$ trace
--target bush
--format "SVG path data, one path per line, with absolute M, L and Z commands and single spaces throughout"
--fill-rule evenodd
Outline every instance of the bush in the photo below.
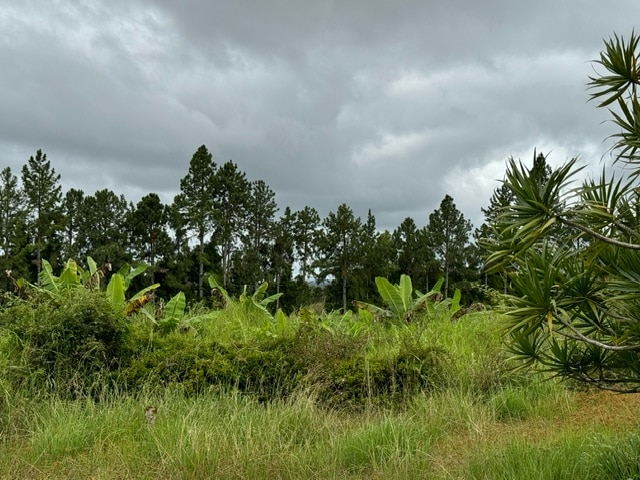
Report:
M 0 311 L 0 329 L 10 333 L 16 338 L 15 345 L 7 361 L 11 366 L 7 373 L 11 381 L 20 386 L 27 386 L 36 391 L 41 391 L 46 386 L 48 391 L 58 393 L 64 396 L 73 396 L 104 388 L 110 372 L 117 370 L 128 358 L 131 350 L 128 346 L 126 322 L 122 314 L 117 312 L 103 294 L 83 289 L 70 290 L 68 297 L 55 299 L 42 292 L 36 292 L 28 300 L 16 299 L 6 303 Z
M 128 389 L 140 390 L 146 387 L 158 387 L 162 388 L 177 385 L 188 395 L 195 395 L 206 391 L 213 386 L 227 387 L 232 386 L 247 394 L 253 395 L 262 400 L 269 400 L 288 395 L 297 388 L 300 375 L 300 365 L 292 354 L 292 349 L 289 341 L 285 339 L 269 339 L 261 341 L 250 339 L 245 343 L 240 343 L 229 346 L 188 333 L 175 332 L 168 335 L 156 338 L 147 352 L 143 352 L 121 371 L 119 377 Z
M 355 336 L 308 322 L 301 324 L 295 342 L 295 355 L 304 366 L 308 385 L 317 391 L 319 399 L 328 405 L 336 407 L 358 408 L 372 404 L 389 404 L 402 401 L 418 391 L 430 390 L 439 383 L 443 376 L 448 355 L 444 349 L 425 344 L 418 340 L 403 340 L 398 348 L 389 351 L 371 352 L 366 336 Z

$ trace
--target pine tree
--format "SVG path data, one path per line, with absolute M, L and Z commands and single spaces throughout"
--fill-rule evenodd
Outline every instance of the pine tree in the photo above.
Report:
M 291 283 L 294 258 L 294 241 L 293 226 L 295 222 L 295 214 L 291 211 L 290 207 L 286 207 L 284 213 L 276 223 L 274 227 L 273 242 L 270 251 L 270 267 L 275 285 L 276 293 L 280 293 L 283 285 Z M 280 298 L 277 299 L 276 309 L 280 308 Z M 286 296 L 291 296 L 288 291 Z
M 312 207 L 306 206 L 303 209 L 296 212 L 293 226 L 295 250 L 299 268 L 298 280 L 302 283 L 306 283 L 309 278 L 313 275 L 313 263 L 317 254 L 316 240 L 320 230 L 321 219 L 316 209 Z
M 246 177 L 246 173 L 241 171 L 233 161 L 229 160 L 223 164 L 217 172 L 213 194 L 213 216 L 216 226 L 214 239 L 222 265 L 223 285 L 227 289 L 232 265 L 231 260 L 240 243 L 244 219 L 246 215 L 250 196 L 250 184 Z
M 47 159 L 46 155 L 39 149 L 34 156 L 30 157 L 27 164 L 22 167 L 22 185 L 27 200 L 29 227 L 31 241 L 35 255 L 34 263 L 36 267 L 37 276 L 39 275 L 42 265 L 43 252 L 46 248 L 53 257 L 57 253 L 55 249 L 55 235 L 62 228 L 61 201 L 61 186 L 59 185 L 60 177 Z
M 247 275 L 244 283 L 258 286 L 265 278 L 266 268 L 269 262 L 270 250 L 272 245 L 275 226 L 275 215 L 278 209 L 275 199 L 275 194 L 262 179 L 249 183 L 249 196 L 246 203 L 246 211 L 242 223 L 243 227 L 241 237 L 243 245 L 244 270 Z
M 82 190 L 72 188 L 66 192 L 62 202 L 62 210 L 64 218 L 63 227 L 62 254 L 65 259 L 73 258 L 77 260 L 82 253 L 79 248 L 83 241 L 81 239 L 85 234 L 83 226 L 84 207 L 85 197 Z
M 361 236 L 363 232 L 361 219 L 354 217 L 352 209 L 345 204 L 341 204 L 335 213 L 330 212 L 323 222 L 323 232 L 318 237 L 318 245 L 320 254 L 317 264 L 320 268 L 320 278 L 325 279 L 332 275 L 341 286 L 342 310 L 347 311 L 347 296 L 348 284 L 354 278 L 354 273 L 361 264 L 360 248 Z
M 217 166 L 205 145 L 201 145 L 193 155 L 189 167 L 188 174 L 180 180 L 180 193 L 174 199 L 175 208 L 183 218 L 186 232 L 192 232 L 198 242 L 198 277 L 197 281 L 198 297 L 203 298 L 203 284 L 205 260 L 205 241 L 207 237 L 213 230 L 215 225 L 214 210 L 214 195 L 217 180 L 216 176 Z
M 26 274 L 26 270 L 20 259 L 20 252 L 26 245 L 27 241 L 24 235 L 26 231 L 26 213 L 24 193 L 19 187 L 17 178 L 12 172 L 10 167 L 5 167 L 0 174 L 0 275 L 1 281 L 0 288 L 7 290 L 10 286 L 10 280 L 8 272 L 15 278 Z
M 464 264 L 465 258 L 465 250 L 469 241 L 469 234 L 471 230 L 471 224 L 457 208 L 451 196 L 445 195 L 438 209 L 430 214 L 427 229 L 430 243 L 441 263 L 445 278 L 444 285 L 444 293 L 447 297 L 449 293 L 449 281 L 452 272 L 460 270 Z
M 85 198 L 82 209 L 82 222 L 81 226 L 83 243 L 82 248 L 86 255 L 90 256 L 99 264 L 110 263 L 116 270 L 132 260 L 129 249 L 127 223 L 130 207 L 124 195 L 119 195 L 108 189 L 102 189 Z
M 171 240 L 167 232 L 168 220 L 168 208 L 161 201 L 157 193 L 150 193 L 141 199 L 131 211 L 128 219 L 131 247 L 137 258 L 146 262 L 149 266 L 150 283 L 154 284 L 156 280 L 156 263 L 166 259 L 171 248 Z

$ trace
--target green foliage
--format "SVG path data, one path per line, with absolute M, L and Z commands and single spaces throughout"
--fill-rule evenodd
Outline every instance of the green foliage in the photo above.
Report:
M 343 312 L 347 310 L 347 293 L 350 285 L 354 279 L 357 267 L 363 254 L 361 247 L 363 232 L 362 222 L 359 217 L 355 217 L 351 208 L 345 204 L 341 204 L 335 213 L 331 211 L 324 220 L 322 233 L 317 235 L 316 242 L 318 249 L 318 257 L 315 265 L 319 270 L 319 278 L 324 280 L 329 276 L 334 276 L 336 291 L 339 291 L 340 304 Z
M 208 275 L 208 282 L 211 289 L 212 296 L 214 299 L 220 306 L 225 307 L 233 303 L 233 301 L 226 289 L 220 285 L 216 279 L 213 275 Z
M 26 200 L 28 215 L 28 225 L 31 236 L 34 240 L 33 249 L 35 256 L 35 265 L 39 274 L 44 254 L 55 242 L 55 232 L 61 229 L 61 212 L 60 207 L 61 195 L 60 176 L 51 165 L 45 153 L 38 149 L 35 156 L 31 156 L 26 165 L 23 165 L 21 173 L 22 186 Z
M 130 261 L 131 257 L 127 250 L 130 244 L 131 232 L 127 229 L 131 206 L 123 195 L 119 195 L 109 189 L 103 188 L 81 200 L 80 211 L 76 220 L 75 233 L 76 241 L 75 249 L 78 256 L 91 256 L 100 264 L 121 265 Z
M 637 151 L 640 146 L 640 103 L 637 96 L 637 87 L 640 83 L 640 74 L 638 70 L 638 48 L 640 37 L 633 32 L 627 41 L 617 35 L 605 42 L 605 49 L 600 55 L 600 59 L 594 62 L 606 70 L 608 74 L 591 77 L 589 87 L 595 92 L 590 95 L 592 99 L 599 101 L 598 107 L 609 107 L 615 103 L 620 110 L 620 114 L 610 109 L 613 118 L 613 122 L 620 128 L 620 132 L 611 136 L 616 140 L 614 148 L 618 150 L 618 158 L 632 165 L 638 165 Z M 638 175 L 637 169 L 633 175 Z
M 411 278 L 403 274 L 398 285 L 394 285 L 383 277 L 376 277 L 375 281 L 380 295 L 384 303 L 388 306 L 388 310 L 363 302 L 355 302 L 356 306 L 372 313 L 382 318 L 390 318 L 394 320 L 409 321 L 417 314 L 424 312 L 428 318 L 432 317 L 444 308 L 448 308 L 449 314 L 453 316 L 460 308 L 461 291 L 456 289 L 453 299 L 442 299 L 441 290 L 444 281 L 442 277 L 427 294 L 423 294 L 413 289 Z
M 247 293 L 247 286 L 244 287 L 243 292 L 240 296 L 239 300 L 240 304 L 246 311 L 248 315 L 259 313 L 272 316 L 267 307 L 272 303 L 282 296 L 282 293 L 266 296 L 266 292 L 268 287 L 268 282 L 264 282 L 259 286 L 258 286 L 254 293 L 249 296 Z
M 378 277 L 375 280 L 379 293 L 385 303 L 390 309 L 392 314 L 404 320 L 410 311 L 415 310 L 418 305 L 413 301 L 413 289 L 410 277 L 402 274 L 399 285 L 392 285 L 386 278 Z
M 5 372 L 13 384 L 26 386 L 36 392 L 47 390 L 63 396 L 88 393 L 107 384 L 108 373 L 116 370 L 127 360 L 130 350 L 127 339 L 127 331 L 123 316 L 114 310 L 104 295 L 84 289 L 74 289 L 65 297 L 52 298 L 49 294 L 36 292 L 26 300 L 16 299 L 0 310 L 0 331 L 9 332 L 17 341 L 8 360 L 10 367 Z
M 449 384 L 447 372 L 452 372 L 450 353 L 430 336 L 423 337 L 410 330 L 396 334 L 396 326 L 385 332 L 386 327 L 375 323 L 370 313 L 364 311 L 362 318 L 351 313 L 343 315 L 332 314 L 319 318 L 310 310 L 302 310 L 299 317 L 290 318 L 280 311 L 273 317 L 264 315 L 257 319 L 254 313 L 234 304 L 215 315 L 183 320 L 190 328 L 151 337 L 129 366 L 119 371 L 119 377 L 129 389 L 136 390 L 152 385 L 165 387 L 179 385 L 186 393 L 197 394 L 212 387 L 223 388 L 231 385 L 243 392 L 263 400 L 274 400 L 301 390 L 313 391 L 321 403 L 332 407 L 360 409 L 368 405 L 402 403 L 418 392 L 441 388 Z M 374 333 L 377 329 L 390 344 L 383 343 Z M 140 330 L 139 342 L 148 337 Z
M 72 259 L 68 259 L 59 277 L 54 274 L 51 264 L 47 260 L 42 261 L 42 269 L 39 275 L 39 286 L 29 285 L 32 290 L 42 290 L 54 298 L 59 299 L 64 296 L 68 297 L 76 290 L 80 288 L 99 289 L 101 273 L 92 257 L 88 257 L 89 268 L 85 271 Z M 161 285 L 154 284 L 144 288 L 134 294 L 130 299 L 126 301 L 126 293 L 133 279 L 145 271 L 148 265 L 142 263 L 133 269 L 126 263 L 120 270 L 112 275 L 105 289 L 105 294 L 115 309 L 124 309 L 128 315 L 135 313 L 149 300 L 150 294 Z M 184 305 L 181 311 L 184 312 Z M 177 297 L 176 302 L 180 301 Z
M 59 277 L 55 276 L 51 264 L 46 260 L 42 260 L 42 269 L 39 275 L 39 284 L 41 288 L 55 296 L 60 296 L 65 292 L 69 292 L 70 290 L 81 286 L 78 266 L 73 259 L 69 259 Z
M 164 328 L 171 328 L 179 323 L 179 321 L 183 319 L 186 309 L 186 297 L 183 292 L 179 292 L 166 303 L 162 317 L 159 321 L 162 326 L 167 326 Z
M 216 190 L 216 179 L 217 165 L 214 161 L 212 155 L 203 144 L 193 155 L 189 165 L 188 174 L 180 180 L 180 193 L 174 199 L 174 209 L 181 218 L 185 230 L 192 233 L 198 239 L 198 272 L 197 281 L 199 298 L 203 298 L 203 281 L 205 260 L 204 251 L 206 234 L 214 227 L 214 200 L 211 192 Z
M 444 296 L 449 297 L 450 277 L 455 273 L 460 273 L 469 253 L 468 247 L 471 224 L 457 208 L 451 196 L 445 195 L 438 209 L 433 211 L 429 216 L 429 222 L 426 228 L 426 232 L 429 242 L 441 264 L 444 275 Z
M 511 281 L 519 295 L 508 296 L 510 345 L 513 355 L 526 365 L 536 363 L 556 375 L 612 390 L 627 392 L 640 392 L 640 311 L 638 300 L 640 257 L 640 221 L 637 179 L 638 170 L 631 171 L 630 179 L 622 181 L 603 172 L 599 181 L 588 179 L 579 187 L 571 186 L 572 178 L 580 171 L 574 159 L 552 172 L 542 183 L 523 165 L 510 160 L 505 183 L 514 195 L 514 203 L 504 207 L 496 221 L 496 239 L 489 245 L 493 252 L 488 259 L 495 270 L 512 267 Z M 638 165 L 637 148 L 640 143 L 637 61 L 638 36 L 632 34 L 628 43 L 618 37 L 605 43 L 606 48 L 597 63 L 607 70 L 606 74 L 591 77 L 592 98 L 600 101 L 600 107 L 617 104 L 623 114 L 611 112 L 622 133 L 615 136 L 618 159 L 633 167 Z
M 28 240 L 26 220 L 27 218 L 26 201 L 23 190 L 19 188 L 17 178 L 12 172 L 10 167 L 5 167 L 0 173 L 0 253 L 0 272 L 12 271 L 16 278 L 26 274 L 26 268 L 24 259 L 23 250 L 27 248 Z M 11 279 L 8 275 L 4 276 L 0 275 L 0 289 L 9 290 Z

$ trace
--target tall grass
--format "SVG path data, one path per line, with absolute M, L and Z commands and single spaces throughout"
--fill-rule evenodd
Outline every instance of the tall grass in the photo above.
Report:
M 637 433 L 626 433 L 622 435 L 610 432 L 596 431 L 566 434 L 542 443 L 534 443 L 520 439 L 498 448 L 487 448 L 470 462 L 464 478 L 476 479 L 507 480 L 519 478 L 525 479 L 554 479 L 581 480 L 636 479 L 640 478 L 640 438 Z
M 198 312 L 185 320 L 186 332 L 167 335 L 159 341 L 148 327 L 139 323 L 133 330 L 142 355 L 171 354 L 161 360 L 166 365 L 187 359 L 198 372 L 200 355 L 211 355 L 211 348 L 238 349 L 242 357 L 267 372 L 273 367 L 259 362 L 281 357 L 264 355 L 260 348 L 272 341 L 295 346 L 293 352 L 318 369 L 325 368 L 315 379 L 330 381 L 327 371 L 349 372 L 359 361 L 363 372 L 397 358 L 434 352 L 438 371 L 432 388 L 424 388 L 390 402 L 376 402 L 372 391 L 357 408 L 326 401 L 325 392 L 307 377 L 285 395 L 268 398 L 241 392 L 238 378 L 194 391 L 189 383 L 176 381 L 161 386 L 150 374 L 148 383 L 137 389 L 118 389 L 118 377 L 112 377 L 112 385 L 91 396 L 72 398 L 53 394 L 30 397 L 25 390 L 0 380 L 0 478 L 67 479 L 268 479 L 561 478 L 633 478 L 639 475 L 640 434 L 624 433 L 617 437 L 605 428 L 566 432 L 553 430 L 576 406 L 573 392 L 532 372 L 512 374 L 500 343 L 500 317 L 492 314 L 470 314 L 453 323 L 446 318 L 400 325 L 358 324 L 361 319 L 329 314 L 308 326 L 309 319 L 294 316 L 279 325 L 269 318 L 247 318 L 234 308 L 221 312 Z M 155 405 L 159 411 L 155 425 L 145 422 L 145 406 Z M 416 368 L 421 376 L 420 363 L 407 362 L 402 368 Z M 301 328 L 313 328 L 309 337 L 300 337 Z M 357 355 L 349 358 L 342 350 L 351 348 Z
M 388 415 L 378 411 L 355 415 L 330 411 L 320 408 L 313 397 L 300 394 L 285 402 L 260 404 L 234 392 L 189 398 L 178 392 L 166 392 L 157 399 L 158 419 L 155 425 L 145 424 L 142 413 L 144 403 L 134 398 L 116 398 L 98 403 L 49 400 L 34 405 L 29 415 L 33 415 L 26 435 L 12 438 L 3 444 L 0 466 L 4 478 L 88 478 L 92 476 L 133 478 L 340 478 L 401 468 L 407 471 L 419 458 L 423 468 L 429 464 L 427 454 L 431 443 L 441 434 L 433 418 L 417 419 L 416 412 Z

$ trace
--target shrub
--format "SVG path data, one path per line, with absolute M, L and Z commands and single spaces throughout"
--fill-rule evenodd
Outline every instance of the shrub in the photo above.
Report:
M 245 393 L 256 396 L 262 400 L 269 400 L 290 394 L 297 388 L 300 375 L 299 362 L 293 357 L 290 341 L 278 338 L 259 341 L 250 338 L 246 343 L 240 343 L 229 346 L 188 333 L 175 332 L 168 335 L 156 338 L 147 351 L 143 352 L 121 371 L 119 377 L 128 389 L 140 390 L 146 387 L 165 387 L 180 385 L 181 390 L 188 395 L 195 395 L 206 391 L 213 386 L 227 387 L 233 386 Z
M 124 316 L 116 311 L 103 294 L 83 289 L 76 289 L 66 298 L 53 298 L 43 293 L 36 293 L 27 300 L 17 299 L 7 303 L 0 311 L 0 328 L 13 333 L 19 347 L 13 349 L 12 358 L 7 360 L 12 364 L 10 380 L 24 386 L 28 385 L 38 391 L 46 386 L 49 391 L 72 396 L 103 388 L 109 372 L 116 370 L 128 357 L 130 351 L 127 340 L 127 330 Z
M 353 336 L 319 323 L 306 322 L 301 324 L 295 340 L 295 356 L 303 364 L 308 386 L 316 389 L 319 400 L 332 407 L 349 408 L 359 408 L 372 404 L 389 404 L 402 401 L 418 391 L 430 390 L 440 383 L 443 376 L 448 355 L 444 349 L 416 340 L 405 339 L 398 347 L 388 351 L 376 352 L 371 350 L 366 336 Z

